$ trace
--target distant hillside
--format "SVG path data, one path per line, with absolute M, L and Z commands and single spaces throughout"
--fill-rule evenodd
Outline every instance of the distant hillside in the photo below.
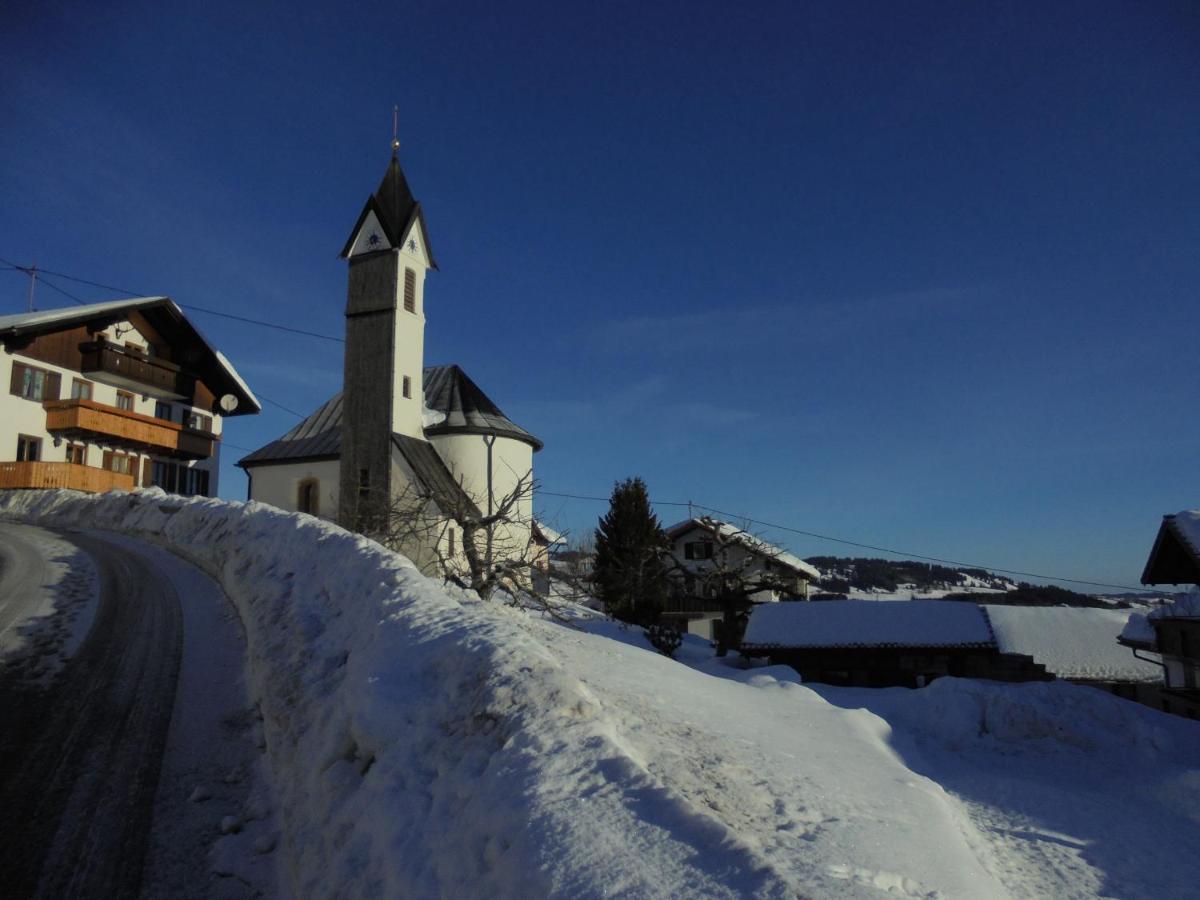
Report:
M 912 593 L 984 590 L 1010 591 L 1017 587 L 1014 582 L 981 569 L 956 569 L 940 565 L 908 560 L 889 560 L 870 558 L 849 558 L 818 556 L 807 558 L 808 562 L 820 570 L 824 576 L 817 586 L 820 590 L 832 593 L 846 593 L 853 591 L 895 592 L 906 589 Z

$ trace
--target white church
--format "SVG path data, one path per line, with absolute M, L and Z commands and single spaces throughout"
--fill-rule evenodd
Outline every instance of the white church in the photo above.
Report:
M 414 200 L 394 149 L 390 164 L 376 192 L 367 201 L 340 255 L 349 263 L 343 389 L 287 433 L 238 461 L 249 478 L 249 497 L 288 510 L 305 512 L 335 521 L 353 530 L 366 531 L 396 498 L 420 497 L 441 521 L 413 546 L 402 547 L 420 568 L 430 572 L 442 561 L 462 556 L 462 535 L 449 512 L 466 507 L 484 514 L 515 494 L 518 503 L 503 539 L 508 547 L 527 547 L 531 542 L 532 492 L 533 455 L 543 443 L 509 419 L 457 365 L 424 366 L 425 275 L 436 267 L 420 202 Z

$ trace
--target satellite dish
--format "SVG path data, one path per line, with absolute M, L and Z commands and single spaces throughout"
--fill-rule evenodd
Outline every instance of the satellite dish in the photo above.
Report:
M 224 394 L 219 401 L 219 405 L 223 412 L 227 414 L 232 413 L 238 406 L 238 400 L 236 396 L 232 394 Z

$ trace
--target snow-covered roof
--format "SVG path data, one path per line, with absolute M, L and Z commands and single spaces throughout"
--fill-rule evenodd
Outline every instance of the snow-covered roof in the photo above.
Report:
M 816 579 L 821 577 L 820 571 L 800 558 L 780 547 L 773 545 L 750 533 L 729 523 L 708 517 L 694 517 L 675 524 L 666 529 L 668 537 L 674 540 L 694 529 L 701 529 L 720 534 L 724 538 L 735 542 L 756 553 L 760 554 L 809 578 Z
M 1156 643 L 1156 636 L 1153 626 L 1149 623 L 1147 613 L 1134 612 L 1129 617 L 1119 637 L 1120 641 L 1125 644 L 1136 645 L 1154 650 Z
M 212 364 L 212 368 L 205 366 L 210 376 L 217 376 L 208 385 L 219 393 L 227 391 L 239 399 L 239 405 L 233 412 L 222 412 L 226 416 L 261 412 L 262 405 L 229 360 L 211 344 L 170 297 L 154 296 L 107 301 L 70 307 L 0 316 L 0 336 L 9 335 L 15 336 L 45 333 L 99 319 L 109 319 L 134 312 L 145 313 L 156 327 L 170 326 L 178 338 L 197 346 Z
M 1148 614 L 1150 619 L 1196 618 L 1200 618 L 1200 592 L 1192 591 L 1178 595 L 1170 602 L 1155 608 Z
M 1101 681 L 1161 681 L 1161 669 L 1155 664 L 1136 658 L 1128 648 L 1116 643 L 1131 616 L 1129 611 L 1088 608 L 987 605 L 986 609 L 1000 652 L 1027 655 L 1057 677 Z
M 542 537 L 548 546 L 565 546 L 567 542 L 566 538 L 548 525 L 543 521 L 536 518 L 533 522 L 533 527 L 537 533 Z
M 858 600 L 790 602 L 757 606 L 752 610 L 743 641 L 743 647 L 794 647 L 798 648 L 911 646 L 916 647 L 964 646 L 995 646 L 995 639 L 984 612 L 976 604 L 955 601 L 923 600 L 886 603 Z
M 1141 580 L 1143 584 L 1200 584 L 1200 509 L 1191 509 L 1164 516 L 1146 564 Z

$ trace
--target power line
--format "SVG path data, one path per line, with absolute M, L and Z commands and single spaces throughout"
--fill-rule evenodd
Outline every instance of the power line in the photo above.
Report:
M 686 507 L 703 510 L 721 516 L 781 531 L 892 555 L 964 568 L 976 568 L 1010 575 L 1098 587 L 1115 588 L 1123 590 L 1141 592 L 1144 588 L 1029 572 L 977 563 L 972 563 L 894 549 L 850 540 L 756 519 L 696 503 L 652 500 L 654 506 Z M 569 499 L 609 503 L 611 498 L 561 493 L 542 490 L 539 494 Z
M 181 307 L 191 311 L 224 318 L 244 323 L 308 337 L 345 344 L 344 338 L 297 328 L 263 320 L 255 319 L 216 310 L 192 304 L 180 303 Z M 60 272 L 38 268 L 38 275 L 48 275 L 128 296 L 146 296 L 146 293 L 77 277 Z M 82 305 L 86 303 L 63 290 L 52 285 L 51 287 Z M 31 268 L 19 266 L 0 259 L 14 269 L 29 273 Z
M 256 396 L 268 403 L 298 418 L 303 419 L 307 418 L 307 416 L 297 412 L 265 396 L 260 392 L 256 392 Z

